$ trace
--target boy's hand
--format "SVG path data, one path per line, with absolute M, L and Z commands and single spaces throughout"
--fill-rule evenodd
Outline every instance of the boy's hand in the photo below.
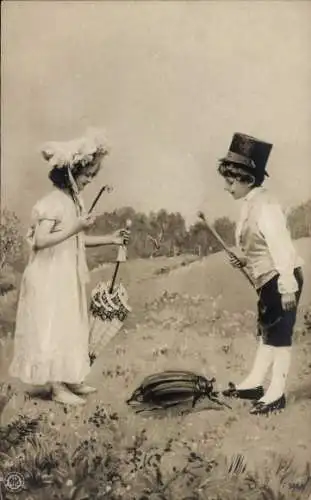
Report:
M 290 293 L 286 294 L 282 294 L 281 297 L 282 306 L 283 310 L 288 311 L 295 308 L 296 304 L 296 298 L 294 293 Z
M 247 261 L 245 257 L 241 256 L 237 256 L 235 253 L 231 252 L 230 251 L 229 260 L 230 263 L 233 267 L 238 268 L 242 268 L 246 266 Z

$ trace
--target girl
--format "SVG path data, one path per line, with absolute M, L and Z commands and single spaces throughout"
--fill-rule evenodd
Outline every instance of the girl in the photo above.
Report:
M 230 382 L 227 390 L 223 391 L 224 396 L 254 400 L 250 414 L 265 414 L 283 409 L 286 405 L 285 390 L 286 380 L 290 365 L 293 328 L 296 320 L 296 313 L 303 283 L 301 261 L 297 255 L 286 226 L 286 220 L 278 203 L 263 186 L 264 179 L 267 174 L 265 170 L 272 145 L 243 134 L 235 134 L 227 156 L 220 160 L 218 170 L 225 180 L 225 188 L 235 200 L 243 199 L 241 217 L 236 229 L 236 242 L 241 254 L 240 258 L 233 253 L 230 262 L 234 267 L 245 267 L 252 279 L 258 295 L 258 330 L 259 342 L 251 373 L 237 385 Z M 272 380 L 265 393 L 262 384 L 266 374 L 272 364 Z
M 52 396 L 54 400 L 61 403 L 77 405 L 86 403 L 80 396 L 92 393 L 95 389 L 85 384 L 84 380 L 90 370 L 88 351 L 89 330 L 87 302 L 85 285 L 88 280 L 88 272 L 86 263 L 85 246 L 105 245 L 109 244 L 120 245 L 128 241 L 128 232 L 124 230 L 106 236 L 88 236 L 83 233 L 94 224 L 95 218 L 85 213 L 80 193 L 97 175 L 101 168 L 102 160 L 108 153 L 106 142 L 100 131 L 90 130 L 84 138 L 62 143 L 49 143 L 41 152 L 51 168 L 49 177 L 54 187 L 52 191 L 37 202 L 33 209 L 31 227 L 27 235 L 31 250 L 29 261 L 22 279 L 16 322 L 14 354 L 10 369 L 10 374 L 28 384 L 39 385 L 51 384 Z

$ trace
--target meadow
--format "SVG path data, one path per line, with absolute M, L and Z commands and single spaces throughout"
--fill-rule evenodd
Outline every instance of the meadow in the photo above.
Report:
M 88 404 L 81 408 L 62 407 L 47 398 L 30 396 L 25 387 L 8 377 L 7 370 L 12 352 L 12 335 L 17 290 L 10 290 L 0 298 L 2 336 L 1 341 L 1 411 L 0 469 L 4 480 L 11 473 L 19 472 L 25 481 L 21 491 L 9 491 L 2 482 L 2 494 L 6 499 L 123 500 L 309 500 L 311 496 L 311 441 L 310 428 L 311 406 L 311 365 L 309 352 L 311 347 L 310 256 L 310 238 L 302 238 L 294 242 L 305 261 L 305 285 L 299 309 L 292 366 L 288 382 L 288 406 L 285 412 L 268 417 L 251 416 L 249 402 L 232 401 L 232 409 L 221 407 L 204 398 L 193 411 L 187 403 L 181 408 L 136 414 L 125 402 L 146 375 L 166 369 L 188 369 L 216 379 L 215 388 L 222 389 L 230 380 L 239 381 L 251 365 L 256 346 L 255 331 L 256 322 L 255 309 L 256 296 L 242 276 L 230 267 L 224 254 L 220 252 L 201 258 L 187 255 L 130 260 L 121 267 L 120 278 L 128 293 L 132 311 L 122 329 L 104 350 L 93 366 L 89 380 L 99 391 L 88 398 Z M 113 265 L 107 264 L 93 270 L 89 291 L 100 281 L 109 281 Z

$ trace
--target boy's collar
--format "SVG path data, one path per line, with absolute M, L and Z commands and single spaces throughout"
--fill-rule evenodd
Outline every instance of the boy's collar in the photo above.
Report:
M 262 186 L 260 186 L 252 189 L 247 193 L 243 199 L 245 202 L 249 201 L 260 192 L 263 190 Z

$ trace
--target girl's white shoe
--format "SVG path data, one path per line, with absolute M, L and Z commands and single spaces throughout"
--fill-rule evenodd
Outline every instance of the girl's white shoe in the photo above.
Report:
M 78 395 L 88 395 L 97 392 L 97 389 L 93 387 L 86 385 L 83 381 L 82 383 L 74 384 L 72 384 L 66 383 L 66 385 L 71 392 Z
M 86 404 L 86 401 L 78 396 L 74 394 L 66 388 L 64 384 L 53 384 L 52 387 L 52 399 L 57 402 L 60 403 L 64 404 L 77 406 Z

